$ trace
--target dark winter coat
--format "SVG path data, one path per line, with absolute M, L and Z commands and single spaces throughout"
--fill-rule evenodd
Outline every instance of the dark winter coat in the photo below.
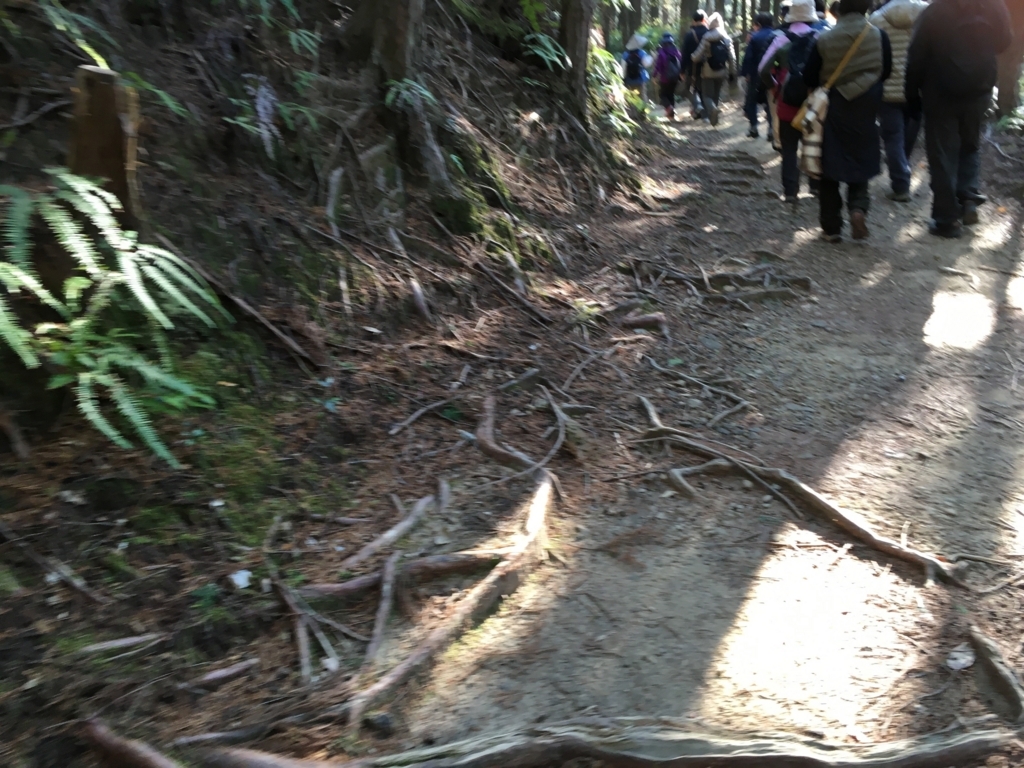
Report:
M 891 74 L 892 58 L 888 36 L 880 30 L 868 34 L 865 43 L 877 33 L 880 37 L 866 48 L 867 57 L 859 51 L 830 91 L 828 112 L 825 119 L 822 152 L 823 177 L 846 183 L 866 182 L 881 172 L 880 140 L 876 120 L 883 93 L 883 82 Z M 840 18 L 836 26 L 820 35 L 804 71 L 806 85 L 812 90 L 825 84 L 854 39 L 860 34 L 867 22 L 860 14 L 846 14 Z
M 740 73 L 741 77 L 749 77 L 756 80 L 759 76 L 758 67 L 768 48 L 777 33 L 773 28 L 762 28 L 752 34 L 746 47 Z
M 684 74 L 689 77 L 696 71 L 699 72 L 699 67 L 695 67 L 690 63 L 704 36 L 709 30 L 705 24 L 692 26 L 683 39 L 683 45 L 681 55 L 685 66 L 684 70 Z
M 907 101 L 911 108 L 919 107 L 922 101 L 935 103 L 943 100 L 966 101 L 975 100 L 991 92 L 997 81 L 997 56 L 1009 47 L 1012 41 L 1011 19 L 1003 0 L 935 0 L 920 14 L 912 37 L 907 59 L 906 88 Z

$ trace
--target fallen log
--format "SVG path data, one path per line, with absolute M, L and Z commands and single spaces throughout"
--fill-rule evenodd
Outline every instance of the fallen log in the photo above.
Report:
M 605 768 L 935 768 L 972 763 L 1001 749 L 1013 742 L 1013 734 L 1002 729 L 955 735 L 947 733 L 894 742 L 840 746 L 815 740 L 783 736 L 739 736 L 688 730 L 687 725 L 667 718 L 597 718 L 540 726 L 530 726 L 518 731 L 483 737 L 386 756 L 364 758 L 345 763 L 291 760 L 244 750 L 218 750 L 205 753 L 199 764 L 212 768 L 429 768 L 558 768 L 575 759 L 597 760 Z

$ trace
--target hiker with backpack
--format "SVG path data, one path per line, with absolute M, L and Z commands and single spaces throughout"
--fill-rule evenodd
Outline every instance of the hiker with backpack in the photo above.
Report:
M 740 72 L 746 83 L 745 114 L 750 124 L 748 135 L 751 138 L 759 138 L 759 112 L 762 104 L 768 116 L 768 140 L 773 141 L 773 127 L 768 109 L 767 92 L 758 72 L 758 66 L 760 62 L 777 33 L 774 29 L 774 20 L 770 13 L 762 12 L 756 15 L 753 22 L 753 31 L 748 41 Z
M 971 225 L 978 222 L 978 206 L 988 200 L 979 191 L 981 130 L 997 79 L 997 56 L 1010 46 L 1013 33 L 1010 16 L 1003 0 L 935 0 L 920 15 L 910 43 L 906 68 L 906 98 L 911 116 L 923 114 L 926 146 L 933 196 L 931 234 L 949 239 L 962 236 L 962 224 Z
M 702 102 L 711 125 L 716 126 L 719 120 L 721 91 L 727 78 L 731 85 L 736 82 L 737 76 L 736 58 L 733 44 L 721 14 L 715 12 L 708 18 L 708 31 L 702 38 L 699 46 L 692 56 L 693 63 L 702 65 L 700 72 Z
M 782 154 L 781 177 L 785 202 L 795 205 L 798 201 L 801 179 L 799 155 L 803 134 L 791 124 L 808 95 L 808 90 L 804 82 L 804 73 L 819 34 L 812 26 L 818 21 L 813 0 L 794 0 L 786 16 L 787 30 L 772 40 L 759 65 L 760 76 L 766 87 L 771 89 L 777 128 L 776 139 Z M 810 179 L 810 191 L 817 192 L 817 182 Z
M 841 183 L 847 183 L 847 207 L 853 240 L 862 240 L 868 237 L 867 216 L 870 205 L 869 180 L 881 172 L 879 134 L 876 122 L 883 91 L 883 83 L 891 75 L 892 59 L 889 39 L 885 32 L 871 25 L 865 16 L 872 6 L 872 0 L 842 0 L 841 14 L 835 27 L 819 35 L 803 74 L 807 89 L 826 88 L 828 95 L 828 108 L 824 120 L 821 150 L 820 207 L 820 222 L 826 242 L 840 243 L 843 224 Z
M 668 32 L 664 32 L 655 65 L 654 71 L 659 83 L 661 105 L 665 108 L 666 116 L 669 120 L 674 120 L 675 115 L 674 110 L 676 89 L 680 79 L 682 58 L 679 50 L 676 46 L 674 36 Z
M 644 48 L 649 40 L 645 37 L 636 32 L 627 43 L 622 57 L 623 67 L 623 83 L 626 88 L 639 92 L 643 102 L 647 103 L 647 84 L 650 79 L 649 70 L 653 64 L 653 59 Z
M 683 42 L 682 55 L 682 61 L 686 63 L 684 78 L 687 91 L 690 97 L 692 119 L 698 120 L 706 117 L 700 93 L 701 89 L 700 66 L 692 63 L 692 57 L 698 48 L 704 36 L 708 31 L 706 11 L 697 9 L 692 16 L 692 25 Z
M 911 118 L 906 102 L 905 85 L 906 63 L 913 26 L 928 4 L 922 0 L 890 0 L 871 15 L 870 22 L 887 33 L 892 47 L 892 73 L 883 86 L 883 100 L 879 110 L 879 121 L 890 181 L 890 190 L 886 196 L 896 202 L 905 203 L 910 201 L 911 168 L 909 158 L 915 145 L 920 122 Z

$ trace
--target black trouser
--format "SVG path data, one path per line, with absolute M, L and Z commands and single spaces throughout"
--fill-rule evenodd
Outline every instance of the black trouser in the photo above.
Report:
M 926 104 L 924 119 L 926 146 L 933 196 L 932 216 L 939 227 L 954 226 L 962 214 L 962 202 L 974 200 L 979 194 L 981 129 L 984 114 L 990 98 L 986 96 L 961 101 L 935 100 Z
M 823 176 L 819 181 L 820 195 L 820 224 L 825 234 L 830 235 L 837 235 L 841 233 L 843 222 L 842 210 L 843 204 L 840 182 Z M 847 207 L 849 211 L 860 210 L 867 213 L 870 205 L 870 199 L 868 189 L 868 182 L 848 183 L 847 200 Z
M 801 174 L 799 167 L 799 150 L 803 134 L 788 121 L 779 121 L 779 134 L 778 139 L 781 144 L 782 159 L 781 170 L 784 196 L 791 199 L 799 194 Z M 818 181 L 813 178 L 808 178 L 810 192 L 815 193 L 818 189 Z
M 660 83 L 659 88 L 661 105 L 666 108 L 674 108 L 676 93 L 676 88 L 679 81 L 673 81 L 666 83 Z

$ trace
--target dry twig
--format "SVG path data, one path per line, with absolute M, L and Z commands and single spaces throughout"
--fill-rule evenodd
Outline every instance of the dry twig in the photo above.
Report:
M 397 435 L 404 429 L 411 425 L 424 415 L 448 404 L 452 402 L 453 398 L 446 398 L 446 399 L 430 404 L 419 409 L 406 419 L 399 423 L 392 426 L 388 433 L 391 436 Z
M 0 519 L 0 533 L 6 540 L 19 548 L 23 555 L 40 567 L 48 574 L 52 573 L 59 577 L 65 584 L 94 602 L 103 605 L 111 604 L 111 600 L 97 593 L 88 587 L 84 581 L 73 572 L 71 568 L 62 562 L 40 555 L 26 542 L 21 538 L 4 522 Z

